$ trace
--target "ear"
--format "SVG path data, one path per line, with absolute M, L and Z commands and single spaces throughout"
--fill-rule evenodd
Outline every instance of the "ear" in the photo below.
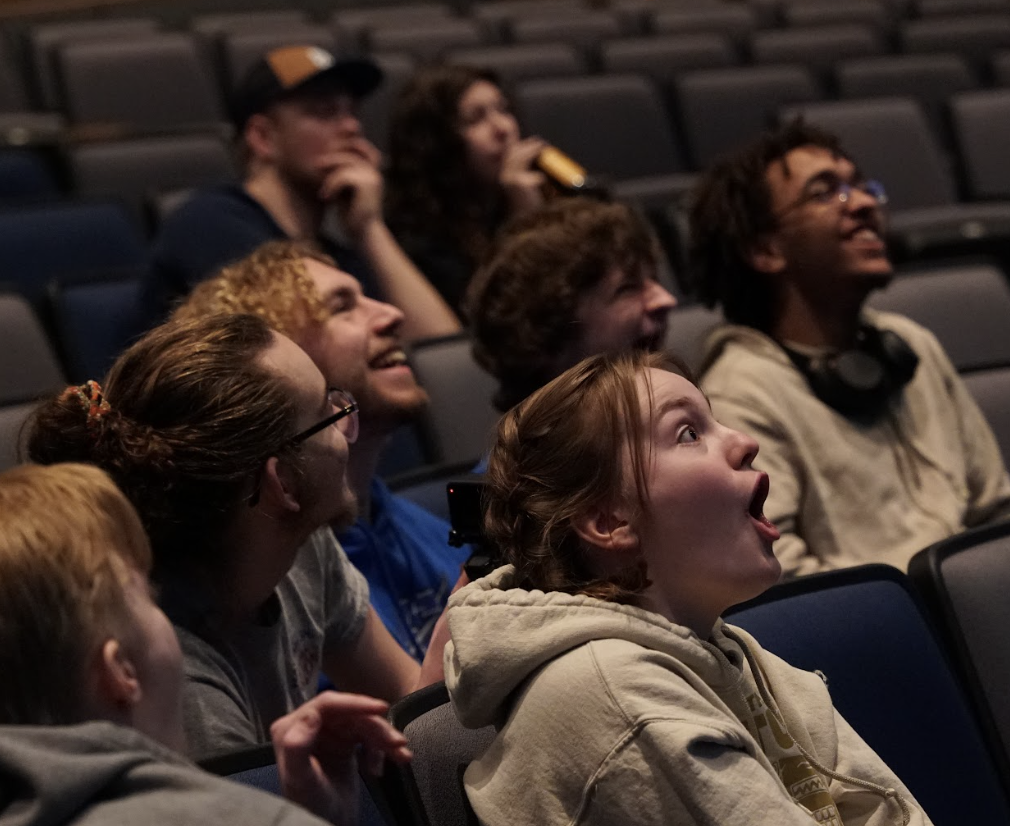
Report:
M 785 269 L 787 263 L 776 238 L 772 236 L 764 236 L 749 253 L 748 262 L 755 271 L 767 274 L 776 274 Z
M 296 493 L 293 474 L 286 466 L 282 465 L 277 456 L 269 458 L 265 463 L 260 473 L 259 485 L 260 495 L 258 508 L 273 516 L 278 516 L 285 513 L 298 513 L 301 509 L 301 505 Z
M 97 686 L 100 697 L 104 704 L 121 712 L 127 712 L 139 702 L 143 693 L 135 665 L 119 640 L 110 637 L 103 643 L 99 652 L 97 666 Z
M 640 544 L 637 532 L 630 523 L 628 510 L 623 506 L 602 505 L 591 509 L 573 521 L 573 529 L 582 540 L 591 546 L 600 550 L 617 552 L 622 554 L 636 552 Z
M 253 157 L 271 159 L 274 152 L 274 132 L 273 123 L 268 116 L 262 113 L 258 113 L 251 116 L 245 125 L 244 138 Z

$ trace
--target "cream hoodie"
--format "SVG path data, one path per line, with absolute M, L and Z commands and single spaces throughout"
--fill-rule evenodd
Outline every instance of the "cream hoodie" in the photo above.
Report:
M 450 599 L 448 619 L 452 640 L 445 649 L 446 681 L 457 715 L 468 728 L 494 724 L 500 731 L 486 754 L 470 765 L 463 778 L 470 801 L 484 826 L 539 824 L 770 826 L 930 824 L 904 785 L 835 711 L 823 682 L 815 675 L 795 669 L 761 648 L 746 632 L 718 622 L 710 642 L 652 612 L 587 597 L 513 589 L 514 569 L 506 566 L 464 588 Z
M 915 552 L 970 527 L 1010 516 L 1010 483 L 993 432 L 933 334 L 903 316 L 865 311 L 866 320 L 879 328 L 893 330 L 905 340 L 921 359 L 914 377 L 877 420 L 866 424 L 848 419 L 818 400 L 784 351 L 771 338 L 749 327 L 725 325 L 714 330 L 707 343 L 706 368 L 700 383 L 719 422 L 754 436 L 761 447 L 754 466 L 769 473 L 773 484 L 763 512 L 782 531 L 774 549 L 787 577 L 879 561 L 904 570 Z

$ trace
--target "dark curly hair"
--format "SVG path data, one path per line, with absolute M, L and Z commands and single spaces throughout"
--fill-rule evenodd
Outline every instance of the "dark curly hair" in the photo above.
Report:
M 771 208 L 771 194 L 765 177 L 769 165 L 784 158 L 791 151 L 803 146 L 821 147 L 843 157 L 837 137 L 797 118 L 778 130 L 765 133 L 744 148 L 718 161 L 703 175 L 692 196 L 688 255 L 690 290 L 710 308 L 720 304 L 727 320 L 768 332 L 773 321 L 774 297 L 762 274 L 754 270 L 748 260 L 762 236 L 776 229 L 777 224 Z
M 587 358 L 544 386 L 503 416 L 487 463 L 484 525 L 486 537 L 516 567 L 521 588 L 586 595 L 610 601 L 627 602 L 649 585 L 644 563 L 640 558 L 613 577 L 601 577 L 592 571 L 572 522 L 595 505 L 623 500 L 639 511 L 647 500 L 648 437 L 636 379 L 650 367 L 668 371 L 692 380 L 688 369 L 671 354 L 636 352 L 615 355 L 603 354 Z M 630 471 L 625 468 L 623 448 L 630 448 Z
M 386 210 L 389 223 L 396 235 L 437 238 L 451 248 L 461 250 L 474 268 L 481 261 L 490 246 L 494 230 L 505 214 L 504 199 L 487 202 L 466 164 L 467 150 L 459 129 L 459 104 L 466 91 L 476 82 L 485 81 L 501 87 L 499 79 L 491 70 L 465 65 L 436 65 L 419 70 L 400 93 L 390 117 L 389 148 L 389 166 L 386 176 Z
M 40 405 L 29 422 L 27 453 L 35 463 L 80 462 L 96 465 L 107 472 L 135 507 L 152 542 L 156 576 L 167 569 L 214 568 L 221 558 L 221 539 L 237 508 L 251 494 L 255 475 L 268 456 L 281 454 L 296 428 L 297 406 L 287 380 L 262 367 L 257 358 L 274 341 L 274 334 L 262 319 L 249 315 L 221 315 L 163 324 L 150 332 L 121 355 L 106 378 L 101 396 L 97 386 L 70 389 Z
M 580 334 L 576 313 L 580 299 L 616 266 L 632 271 L 641 265 L 656 266 L 659 248 L 646 220 L 623 203 L 603 203 L 585 198 L 564 198 L 509 220 L 497 238 L 494 254 L 473 278 L 463 307 L 472 330 L 475 359 L 500 382 L 494 401 L 499 410 L 506 410 L 554 377 L 556 354 Z

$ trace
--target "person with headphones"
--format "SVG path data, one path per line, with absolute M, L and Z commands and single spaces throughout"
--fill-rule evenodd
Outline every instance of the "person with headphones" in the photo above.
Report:
M 903 569 L 918 550 L 972 526 L 1010 516 L 1010 482 L 992 431 L 934 335 L 905 317 L 872 311 L 863 305 L 872 291 L 886 286 L 894 272 L 884 243 L 886 194 L 880 182 L 867 180 L 832 135 L 798 120 L 761 137 L 711 167 L 698 184 L 691 207 L 689 252 L 694 290 L 708 306 L 720 306 L 728 323 L 715 329 L 707 341 L 701 384 L 721 422 L 757 437 L 763 446 L 757 464 L 777 480 L 764 511 L 783 534 L 775 549 L 787 577 L 871 562 L 885 562 Z

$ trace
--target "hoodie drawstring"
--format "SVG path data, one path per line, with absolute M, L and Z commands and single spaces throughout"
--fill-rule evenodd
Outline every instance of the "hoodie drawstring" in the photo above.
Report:
M 911 814 L 908 804 L 897 790 L 885 787 L 875 783 L 839 773 L 824 766 L 811 755 L 807 751 L 797 739 L 790 734 L 795 744 L 802 755 L 817 771 L 829 778 L 873 792 L 897 803 L 902 813 L 902 826 L 908 826 L 911 820 Z M 770 712 L 784 731 L 788 732 L 787 726 L 764 681 L 764 676 L 756 659 L 745 642 L 728 627 L 724 625 L 723 633 L 739 645 L 752 671 L 760 696 Z

